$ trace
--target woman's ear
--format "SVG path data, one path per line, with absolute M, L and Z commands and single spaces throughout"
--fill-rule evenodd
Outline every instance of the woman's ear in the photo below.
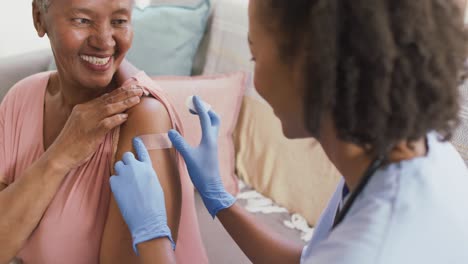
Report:
M 47 32 L 45 23 L 43 17 L 44 17 L 43 10 L 40 8 L 38 6 L 35 0 L 32 3 L 32 10 L 33 20 L 34 26 L 37 32 L 38 36 L 42 38 Z

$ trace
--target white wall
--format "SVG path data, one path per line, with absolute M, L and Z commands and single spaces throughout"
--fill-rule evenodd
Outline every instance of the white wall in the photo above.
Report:
M 32 20 L 32 8 L 31 6 L 32 0 L 11 0 L 9 1 L 3 1 L 0 11 L 0 58 L 23 53 L 27 51 L 40 50 L 49 47 L 49 43 L 47 37 L 41 38 L 38 37 L 35 31 Z

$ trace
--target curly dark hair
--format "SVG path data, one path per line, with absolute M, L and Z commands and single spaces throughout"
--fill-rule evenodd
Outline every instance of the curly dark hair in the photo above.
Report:
M 263 20 L 272 29 L 281 33 L 279 49 L 285 62 L 302 60 L 304 72 L 306 127 L 314 136 L 319 137 L 319 129 L 324 113 L 329 113 L 334 120 L 339 138 L 362 146 L 378 155 L 384 155 L 400 140 L 414 141 L 424 137 L 429 131 L 438 131 L 445 141 L 450 138 L 452 131 L 458 122 L 458 74 L 465 56 L 466 37 L 459 8 L 450 0 L 291 0 L 262 0 Z M 276 19 L 265 20 L 267 17 Z

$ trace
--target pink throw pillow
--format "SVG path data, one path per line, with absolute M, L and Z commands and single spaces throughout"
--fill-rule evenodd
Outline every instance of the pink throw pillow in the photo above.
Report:
M 232 74 L 215 76 L 185 77 L 152 77 L 153 81 L 164 90 L 168 98 L 180 116 L 187 142 L 192 146 L 196 146 L 200 143 L 201 135 L 201 130 L 198 116 L 189 113 L 185 103 L 188 96 L 196 95 L 212 106 L 212 109 L 221 117 L 221 124 L 218 142 L 218 153 L 220 164 L 220 171 L 223 182 L 227 191 L 233 194 L 237 194 L 238 190 L 238 179 L 235 173 L 235 150 L 232 135 L 236 125 L 246 86 L 247 74 L 241 72 Z

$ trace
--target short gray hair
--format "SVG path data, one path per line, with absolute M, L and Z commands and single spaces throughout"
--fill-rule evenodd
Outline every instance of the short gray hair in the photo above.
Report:
M 50 5 L 50 0 L 34 0 L 34 1 L 39 9 L 43 12 L 46 13 Z

